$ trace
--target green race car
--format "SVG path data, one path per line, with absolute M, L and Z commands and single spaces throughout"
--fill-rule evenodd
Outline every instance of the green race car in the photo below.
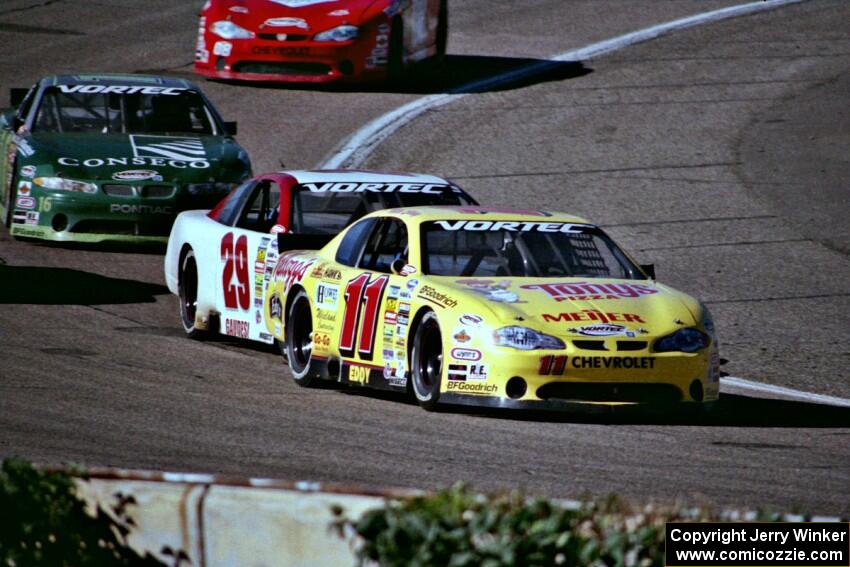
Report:
M 70 75 L 45 77 L 29 89 L 12 89 L 12 109 L 0 113 L 0 218 L 13 236 L 62 241 L 166 241 L 174 219 L 181 210 L 210 208 L 235 186 L 252 175 L 247 152 L 235 141 L 236 123 L 224 123 L 217 111 L 196 86 L 182 79 L 137 75 Z

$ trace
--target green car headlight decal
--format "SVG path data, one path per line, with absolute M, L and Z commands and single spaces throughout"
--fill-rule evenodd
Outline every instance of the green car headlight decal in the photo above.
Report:
M 37 177 L 32 181 L 36 185 L 48 189 L 87 193 L 91 194 L 96 193 L 98 189 L 96 184 L 80 181 L 59 177 Z

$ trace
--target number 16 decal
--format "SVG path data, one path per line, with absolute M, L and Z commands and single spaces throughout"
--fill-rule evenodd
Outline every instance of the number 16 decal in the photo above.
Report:
M 345 308 L 341 332 L 339 349 L 342 356 L 349 358 L 354 357 L 355 337 L 356 331 L 360 326 L 360 336 L 357 351 L 361 359 L 371 360 L 373 356 L 376 328 L 380 302 L 389 277 L 384 275 L 378 277 L 369 283 L 370 274 L 364 273 L 349 281 L 345 291 Z M 361 307 L 363 312 L 362 325 L 360 325 Z

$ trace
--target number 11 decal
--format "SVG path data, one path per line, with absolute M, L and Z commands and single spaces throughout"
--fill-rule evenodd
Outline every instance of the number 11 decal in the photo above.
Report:
M 360 336 L 357 351 L 361 359 L 371 360 L 373 355 L 380 301 L 389 278 L 385 275 L 379 276 L 369 283 L 370 273 L 364 273 L 349 281 L 345 291 L 345 309 L 343 319 L 339 347 L 342 357 L 353 358 L 354 352 L 356 330 L 360 327 Z M 360 318 L 361 306 L 363 311 L 362 325 L 360 325 Z

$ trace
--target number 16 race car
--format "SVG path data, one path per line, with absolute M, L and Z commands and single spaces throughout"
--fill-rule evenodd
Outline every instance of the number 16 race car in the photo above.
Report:
M 62 241 L 165 241 L 178 211 L 212 206 L 252 173 L 248 155 L 234 140 L 236 123 L 225 123 L 207 99 L 194 85 L 182 79 L 137 75 L 70 75 L 46 77 L 28 89 L 12 89 L 13 109 L 0 113 L 0 218 L 13 236 Z

